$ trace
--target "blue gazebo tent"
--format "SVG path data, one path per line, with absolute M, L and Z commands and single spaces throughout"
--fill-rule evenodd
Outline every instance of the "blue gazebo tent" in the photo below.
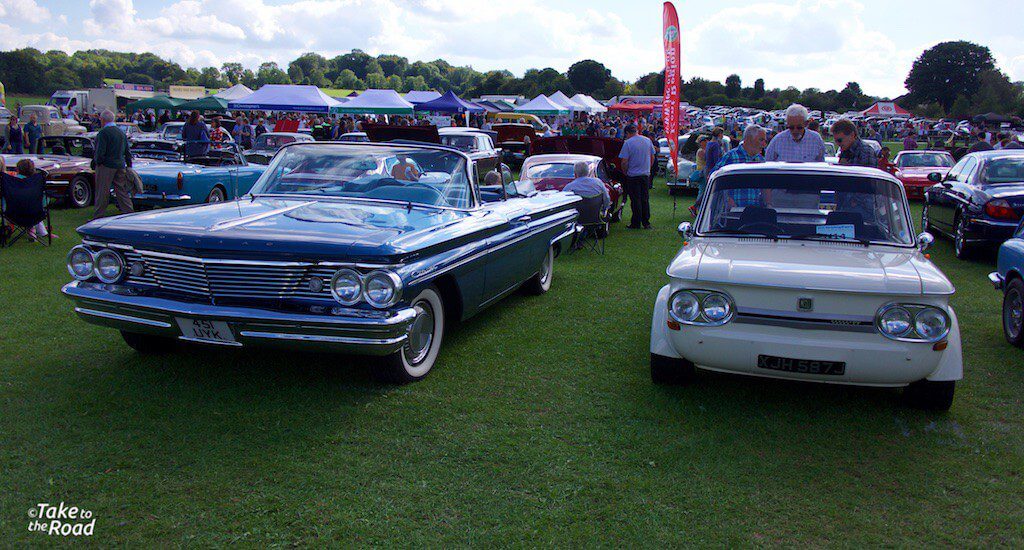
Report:
M 442 96 L 434 100 L 415 105 L 415 111 L 423 111 L 443 113 L 475 113 L 484 112 L 484 108 L 467 101 L 461 99 L 449 90 Z
M 228 102 L 228 109 L 234 111 L 272 111 L 318 113 L 329 113 L 332 107 L 338 106 L 339 102 L 323 93 L 318 87 L 310 85 L 277 85 L 267 84 L 249 96 Z

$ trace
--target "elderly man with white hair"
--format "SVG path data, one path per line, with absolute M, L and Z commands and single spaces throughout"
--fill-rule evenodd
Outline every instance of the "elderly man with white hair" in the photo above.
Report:
M 776 135 L 768 146 L 765 156 L 767 161 L 797 162 L 824 162 L 825 152 L 824 141 L 819 133 L 807 128 L 810 117 L 808 111 L 803 105 L 793 104 L 786 111 L 786 129 Z
M 126 134 L 114 123 L 115 116 L 110 110 L 104 110 L 100 116 L 102 126 L 95 139 L 95 153 L 91 165 L 95 172 L 95 194 L 96 208 L 93 220 L 102 217 L 107 207 L 112 185 L 114 188 L 115 200 L 120 213 L 130 213 L 134 211 L 131 197 L 132 191 L 131 184 L 126 171 L 131 167 L 132 159 Z
M 577 161 L 574 166 L 574 173 L 575 179 L 568 183 L 561 191 L 574 193 L 577 195 L 586 198 L 591 198 L 599 195 L 602 196 L 602 212 L 607 211 L 610 206 L 610 197 L 606 186 L 600 179 L 590 176 L 590 164 L 584 161 Z

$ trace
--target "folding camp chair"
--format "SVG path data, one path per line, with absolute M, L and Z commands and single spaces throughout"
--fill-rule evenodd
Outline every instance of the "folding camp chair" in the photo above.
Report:
M 587 249 L 604 255 L 604 242 L 609 230 L 608 221 L 602 210 L 603 197 L 599 195 L 592 197 L 585 197 L 576 207 L 579 214 L 577 221 L 577 229 L 571 250 L 580 250 Z
M 27 178 L 15 177 L 5 173 L 0 174 L 0 247 L 12 245 L 36 225 L 45 220 L 47 232 L 47 242 L 37 241 L 46 245 L 52 244 L 52 231 L 48 201 L 45 191 L 46 173 L 39 171 Z M 13 229 L 8 236 L 8 230 L 12 225 Z

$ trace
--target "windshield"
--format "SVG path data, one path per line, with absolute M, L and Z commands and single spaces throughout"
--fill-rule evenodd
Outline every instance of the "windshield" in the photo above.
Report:
M 66 107 L 71 100 L 71 96 L 52 96 L 49 101 L 45 104 L 48 105 L 58 107 Z
M 900 155 L 898 162 L 898 167 L 902 168 L 917 167 L 952 167 L 954 163 L 952 156 L 948 154 L 936 153 L 917 153 L 913 154 L 906 154 Z
M 700 234 L 714 233 L 761 236 L 779 238 L 873 242 L 913 245 L 912 228 L 900 188 L 889 181 L 875 178 L 811 174 L 738 174 L 719 177 L 714 180 L 707 205 L 702 211 L 698 225 Z
M 296 141 L 295 136 L 277 135 L 264 134 L 256 138 L 253 149 L 261 149 L 276 150 L 280 148 L 284 145 Z
M 386 147 L 350 144 L 302 144 L 282 149 L 253 190 L 253 194 L 292 194 L 377 199 L 465 209 L 473 206 L 473 192 L 468 178 L 466 165 L 463 156 L 450 152 L 394 146 Z
M 441 143 L 446 146 L 453 147 L 462 151 L 472 151 L 476 149 L 476 139 L 474 136 L 456 135 L 440 135 Z
M 554 178 L 563 178 L 574 179 L 574 164 L 570 163 L 539 163 L 532 164 L 524 168 L 522 178 L 533 180 L 540 180 Z
M 165 125 L 162 130 L 161 134 L 164 139 L 176 140 L 182 138 L 183 125 L 179 124 L 175 125 Z
M 982 181 L 989 184 L 1014 183 L 1024 182 L 1024 156 L 1019 157 L 994 159 L 986 164 L 982 176 Z

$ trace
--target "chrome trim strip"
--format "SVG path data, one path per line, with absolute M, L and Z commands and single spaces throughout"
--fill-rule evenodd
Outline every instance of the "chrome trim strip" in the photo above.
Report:
M 391 338 L 376 339 L 370 338 L 330 336 L 256 331 L 240 331 L 241 337 L 252 338 L 283 340 L 322 343 L 364 345 L 385 346 L 389 346 L 402 343 L 407 339 L 407 335 Z
M 828 314 L 828 317 L 824 317 L 820 314 L 816 314 L 812 312 L 806 312 L 750 308 L 738 308 L 738 314 L 743 315 L 749 315 L 761 317 L 791 318 L 802 318 L 799 320 L 827 323 L 833 320 L 839 320 L 851 322 L 856 322 L 873 323 L 875 317 L 868 315 Z
M 1000 290 L 1003 288 L 1004 282 L 1004 278 L 1000 273 L 996 272 L 991 272 L 988 276 L 990 283 L 992 283 L 995 289 Z
M 193 198 L 189 195 L 170 195 L 154 193 L 134 193 L 132 196 L 133 200 L 149 200 L 170 201 L 174 202 L 187 201 Z
M 873 324 L 866 325 L 860 324 L 835 324 L 824 321 L 815 321 L 791 319 L 761 317 L 739 314 L 735 317 L 734 322 L 737 323 L 767 326 L 772 326 L 802 330 L 819 330 L 864 333 L 873 333 L 877 332 Z
M 88 308 L 75 307 L 74 311 L 80 314 L 120 321 L 129 322 L 160 328 L 170 328 L 173 326 L 169 323 L 158 321 L 132 316 L 90 309 Z
M 233 220 L 226 221 L 215 224 L 210 228 L 211 232 L 219 231 L 258 221 L 263 219 L 311 205 L 316 204 L 315 200 L 294 205 L 271 210 L 258 214 Z

